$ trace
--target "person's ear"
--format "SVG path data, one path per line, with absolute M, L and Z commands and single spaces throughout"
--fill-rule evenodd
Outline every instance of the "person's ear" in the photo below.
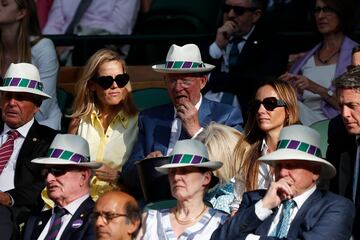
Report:
M 200 79 L 200 89 L 203 89 L 204 88 L 206 84 L 208 79 L 207 75 L 204 75 L 199 77 Z
M 140 220 L 138 219 L 134 221 L 130 221 L 128 225 L 127 232 L 129 236 L 133 235 L 133 233 L 137 231 L 140 226 Z
M 22 10 L 21 8 L 17 14 L 16 19 L 17 21 L 21 20 L 26 16 L 27 12 L 27 10 L 23 8 Z
M 262 10 L 258 9 L 256 10 L 255 10 L 253 14 L 253 18 L 252 20 L 253 24 L 257 23 L 262 15 Z
M 204 173 L 203 176 L 203 184 L 204 186 L 208 186 L 210 183 L 211 179 L 211 175 L 212 175 L 210 171 L 208 171 Z

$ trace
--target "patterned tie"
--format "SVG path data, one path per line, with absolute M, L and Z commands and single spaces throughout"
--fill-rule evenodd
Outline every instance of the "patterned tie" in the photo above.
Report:
M 167 155 L 169 155 L 173 149 L 176 143 L 179 139 L 180 137 L 182 124 L 181 119 L 180 120 L 177 116 L 174 120 L 175 122 L 176 120 L 177 130 L 176 132 L 171 132 L 168 148 Z
M 66 209 L 56 206 L 54 209 L 55 217 L 53 222 L 45 238 L 45 240 L 52 240 L 56 239 L 57 234 L 58 234 L 62 223 L 61 219 L 66 213 Z
M 279 222 L 274 230 L 273 234 L 270 235 L 281 238 L 286 237 L 289 229 L 290 221 L 291 211 L 296 205 L 295 201 L 291 200 L 287 200 L 282 203 L 283 204 L 282 215 L 279 221 Z
M 10 131 L 6 134 L 8 134 L 8 137 L 6 141 L 0 148 L 0 174 L 1 174 L 6 165 L 10 158 L 13 152 L 14 146 L 14 140 L 20 136 L 19 132 L 15 130 L 14 131 Z

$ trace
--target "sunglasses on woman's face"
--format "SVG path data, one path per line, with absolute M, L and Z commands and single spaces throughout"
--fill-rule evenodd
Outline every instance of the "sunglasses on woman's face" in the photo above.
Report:
M 273 111 L 275 108 L 280 107 L 285 107 L 286 105 L 286 104 L 283 100 L 277 99 L 274 97 L 267 97 L 269 98 L 264 98 L 263 101 L 257 100 L 255 100 L 252 106 L 252 110 L 256 112 L 258 111 L 261 105 L 262 104 L 267 111 Z
M 126 73 L 122 74 L 119 74 L 114 77 L 116 78 L 114 78 L 111 76 L 102 76 L 94 78 L 93 81 L 105 90 L 111 87 L 111 85 L 112 87 L 114 80 L 119 88 L 123 88 L 129 81 L 129 75 Z

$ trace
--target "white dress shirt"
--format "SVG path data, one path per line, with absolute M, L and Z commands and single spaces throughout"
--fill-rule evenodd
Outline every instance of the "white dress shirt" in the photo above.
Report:
M 14 180 L 16 164 L 19 153 L 22 146 L 24 142 L 29 130 L 34 122 L 34 118 L 22 126 L 17 129 L 11 129 L 5 122 L 4 127 L 4 128 L 0 136 L 0 144 L 3 145 L 6 141 L 8 137 L 8 132 L 14 130 L 18 131 L 20 135 L 19 136 L 18 138 L 14 140 L 14 147 L 13 152 L 9 160 L 5 166 L 1 174 L 0 175 L 0 191 L 7 191 L 13 189 L 14 189 Z
M 83 202 L 89 197 L 89 194 L 86 194 L 72 202 L 63 208 L 67 209 L 67 213 L 61 218 L 62 223 L 59 231 L 57 235 L 55 240 L 59 240 L 66 227 L 75 213 Z M 38 240 L 43 240 L 46 236 L 55 217 L 54 210 L 53 208 L 52 212 L 52 216 L 51 217 L 44 228 L 39 237 Z

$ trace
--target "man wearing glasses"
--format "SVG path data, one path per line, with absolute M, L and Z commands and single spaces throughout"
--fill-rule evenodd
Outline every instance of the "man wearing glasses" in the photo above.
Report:
M 253 95 L 258 83 L 268 76 L 277 76 L 285 71 L 286 61 L 286 56 L 280 52 L 271 41 L 269 33 L 265 33 L 258 23 L 263 14 L 264 4 L 264 0 L 225 0 L 223 10 L 223 25 L 218 28 L 215 40 L 206 51 L 210 62 L 216 66 L 215 70 L 210 75 L 208 84 L 205 90 L 212 90 L 204 96 L 221 102 L 236 106 L 240 105 L 245 121 L 249 101 Z M 234 93 L 238 97 L 234 99 Z
M 94 203 L 90 196 L 90 183 L 92 176 L 92 169 L 98 168 L 103 164 L 95 162 L 90 162 L 89 146 L 86 140 L 77 135 L 67 134 L 57 134 L 52 143 L 46 157 L 33 159 L 31 162 L 42 167 L 42 175 L 45 179 L 48 197 L 56 204 L 54 208 L 39 213 L 30 217 L 26 225 L 24 239 L 54 240 L 59 239 L 95 239 L 95 233 L 90 216 L 94 206 Z
M 96 231 L 96 236 L 97 240 L 129 240 L 134 239 L 140 227 L 141 223 L 141 211 L 135 199 L 127 193 L 118 191 L 111 191 L 102 195 L 97 201 L 94 209 L 93 216 L 93 221 L 95 225 Z
M 14 231 L 20 223 L 25 222 L 29 212 L 38 209 L 40 204 L 39 197 L 40 193 L 44 186 L 40 173 L 40 168 L 31 164 L 30 161 L 35 158 L 45 155 L 51 143 L 57 132 L 50 128 L 39 124 L 35 119 L 35 114 L 38 110 L 43 100 L 51 97 L 44 92 L 38 69 L 34 65 L 26 63 L 19 63 L 17 64 L 11 64 L 6 73 L 3 80 L 3 84 L 0 88 L 0 107 L 2 112 L 0 127 L 0 214 L 0 227 L 1 239 L 7 240 L 11 238 L 18 239 L 17 235 L 18 231 Z
M 243 120 L 241 113 L 238 109 L 228 105 L 215 102 L 202 97 L 201 92 L 207 81 L 207 75 L 215 66 L 208 64 L 202 62 L 200 51 L 197 45 L 193 44 L 187 44 L 183 46 L 178 46 L 174 44 L 170 48 L 167 55 L 165 64 L 154 65 L 153 70 L 164 74 L 164 78 L 168 91 L 172 103 L 144 110 L 140 113 L 138 122 L 139 130 L 138 137 L 128 161 L 124 165 L 120 178 L 132 191 L 133 195 L 137 196 L 140 191 L 139 181 L 136 177 L 137 173 L 135 165 L 135 161 L 147 158 L 166 156 L 171 152 L 177 140 L 194 138 L 205 127 L 212 121 L 234 127 L 241 131 Z

